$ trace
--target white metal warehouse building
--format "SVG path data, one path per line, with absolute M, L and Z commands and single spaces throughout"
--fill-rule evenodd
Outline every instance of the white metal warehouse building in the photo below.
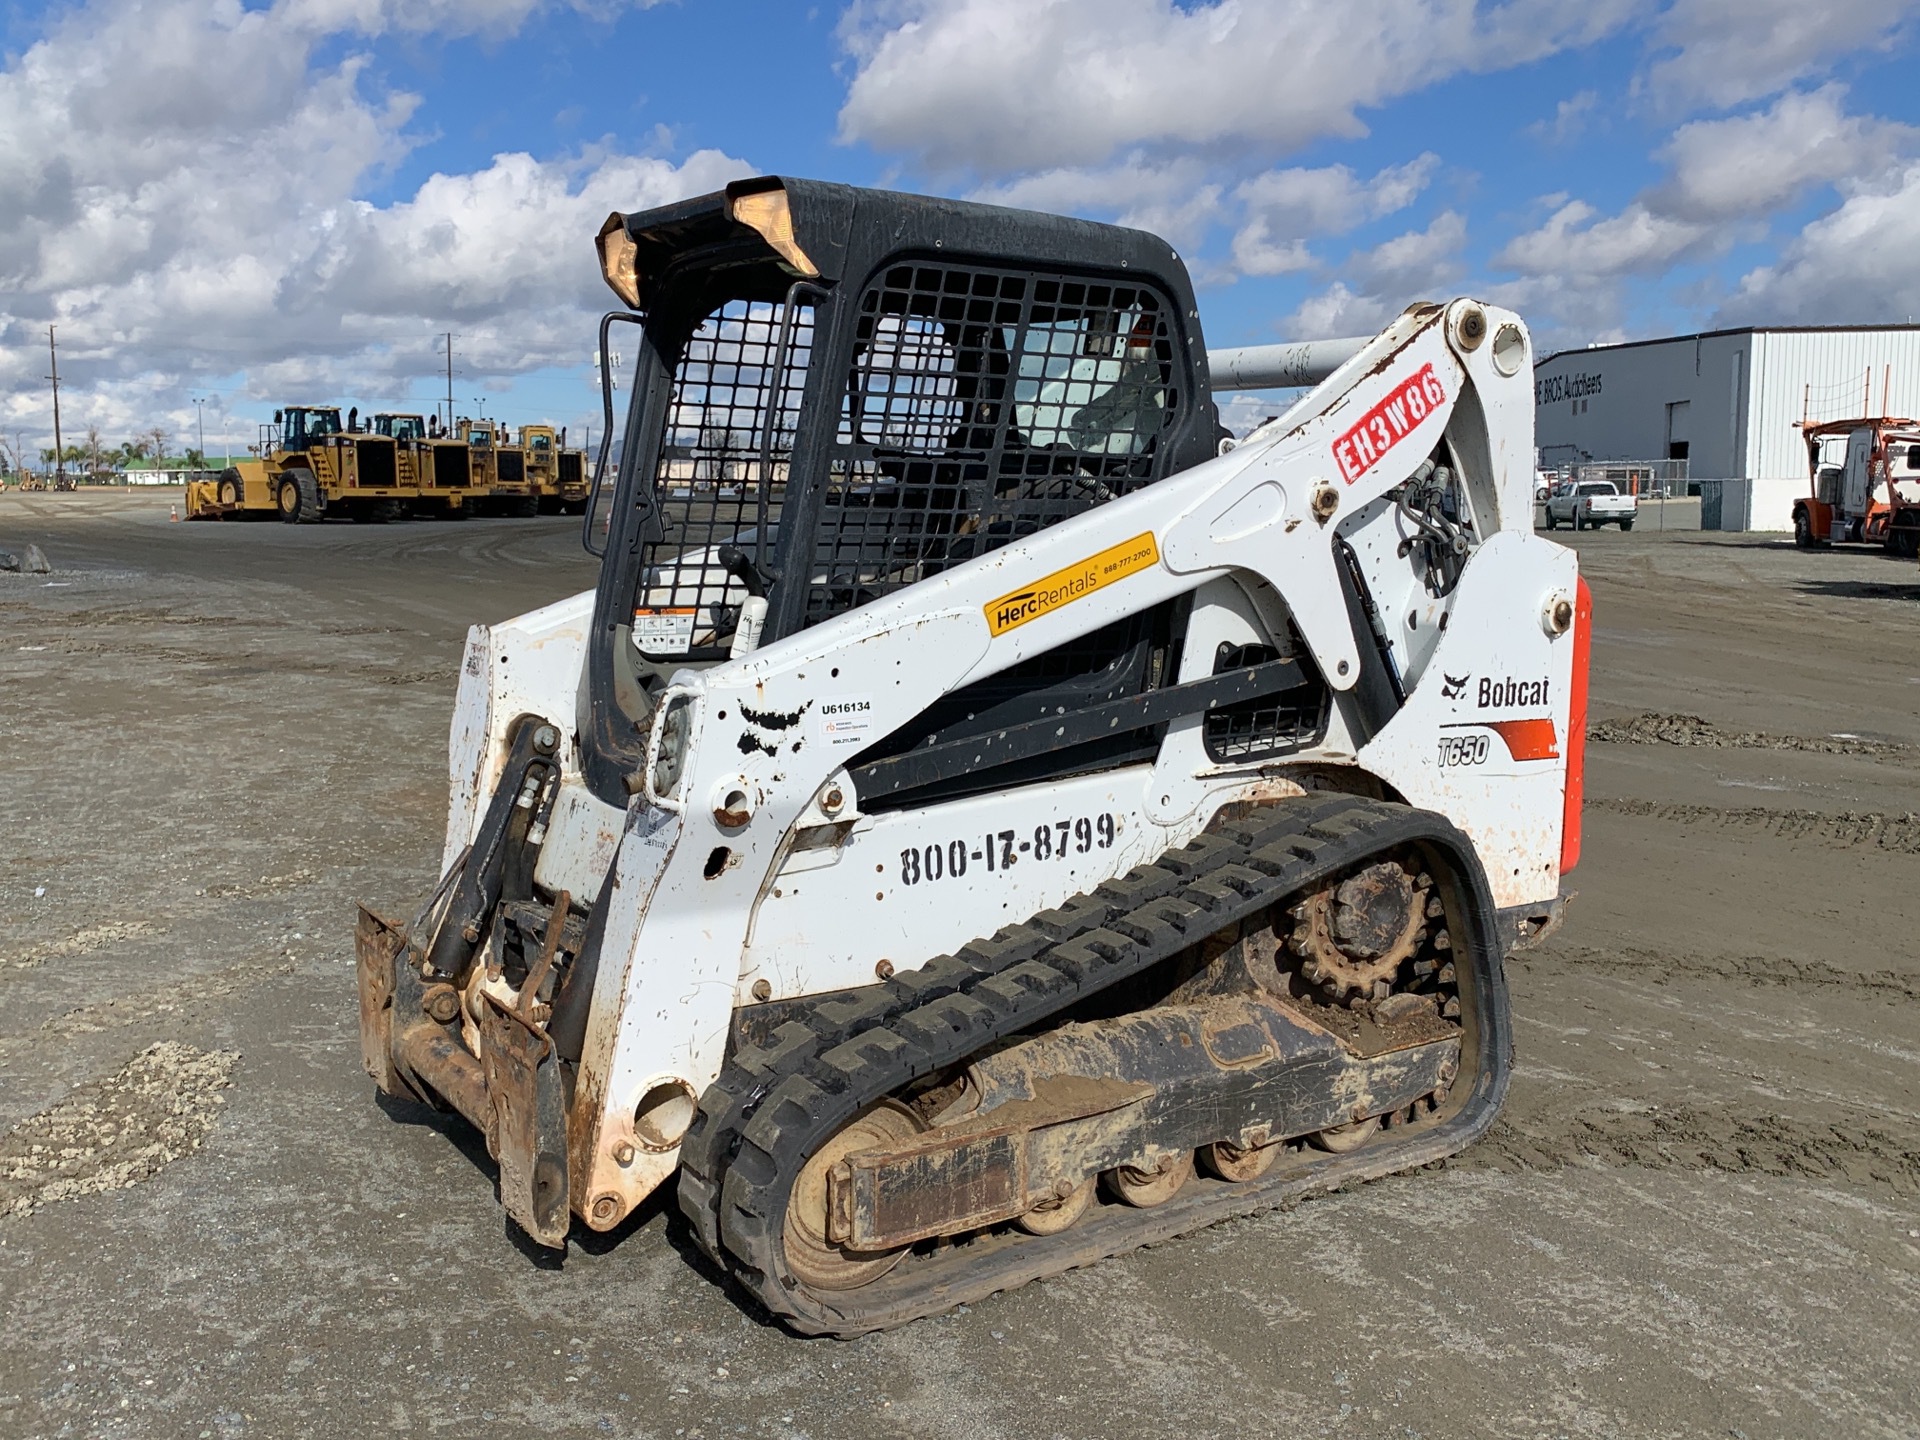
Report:
M 1692 481 L 1743 480 L 1749 516 L 1745 529 L 1790 529 L 1790 497 L 1805 492 L 1808 460 L 1796 423 L 1877 415 L 1920 416 L 1920 325 L 1873 327 L 1745 328 L 1563 351 L 1544 357 L 1535 366 L 1536 442 L 1543 467 L 1603 461 L 1685 460 Z

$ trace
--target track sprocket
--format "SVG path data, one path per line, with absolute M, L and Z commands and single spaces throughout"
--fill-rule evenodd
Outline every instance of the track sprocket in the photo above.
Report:
M 1299 976 L 1337 1003 L 1357 1004 L 1386 997 L 1392 991 L 1402 965 L 1416 954 L 1426 937 L 1425 920 L 1432 883 L 1427 873 L 1414 873 L 1397 861 L 1381 861 L 1315 891 L 1290 910 L 1295 923 L 1287 948 L 1299 959 Z

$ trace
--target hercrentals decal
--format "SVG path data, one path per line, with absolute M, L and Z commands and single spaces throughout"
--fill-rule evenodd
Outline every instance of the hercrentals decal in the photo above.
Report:
M 1062 607 L 1079 600 L 1104 587 L 1157 564 L 1159 557 L 1154 535 L 1148 531 L 1047 576 L 1037 582 L 988 603 L 982 608 L 991 634 L 996 637 Z
M 1351 485 L 1447 400 L 1443 386 L 1430 363 L 1394 389 L 1339 438 L 1332 450 L 1343 479 Z

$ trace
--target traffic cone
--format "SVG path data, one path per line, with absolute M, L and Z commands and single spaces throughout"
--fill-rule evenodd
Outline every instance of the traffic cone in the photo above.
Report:
M 178 522 L 179 518 L 178 513 L 177 504 L 170 504 L 170 515 L 169 517 L 171 522 Z

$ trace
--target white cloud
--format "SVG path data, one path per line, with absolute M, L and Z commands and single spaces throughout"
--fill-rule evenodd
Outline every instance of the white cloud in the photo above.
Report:
M 1461 278 L 1460 253 L 1466 241 L 1467 221 L 1456 211 L 1443 211 L 1424 229 L 1406 232 L 1371 248 L 1351 255 L 1338 267 L 1343 277 L 1305 299 L 1281 326 L 1288 339 L 1310 339 L 1375 332 L 1411 304 L 1421 300 L 1444 299 L 1457 292 Z
M 1747 273 L 1722 314 L 1741 323 L 1879 323 L 1920 315 L 1920 248 L 1914 241 L 1920 230 L 1920 163 L 1910 163 L 1872 183 L 1856 186 L 1836 210 L 1812 223 L 1786 249 L 1778 262 Z
M 1844 87 L 1831 84 L 1813 92 L 1788 92 L 1766 109 L 1731 118 L 1694 122 L 1679 128 L 1658 155 L 1670 168 L 1665 179 L 1613 215 L 1604 216 L 1585 201 L 1569 200 L 1557 206 L 1544 224 L 1509 241 L 1494 262 L 1527 275 L 1581 277 L 1582 282 L 1663 272 L 1676 263 L 1725 250 L 1736 241 L 1764 234 L 1760 222 L 1823 186 L 1850 187 L 1885 172 L 1898 156 L 1920 146 L 1920 130 L 1874 117 L 1846 114 Z
M 545 0 L 281 0 L 275 8 L 276 17 L 290 27 L 316 35 L 354 34 L 371 37 L 392 33 L 433 33 L 444 36 L 477 35 L 498 38 L 515 33 L 530 16 L 545 9 L 564 8 L 585 15 L 608 17 L 624 8 L 651 8 L 662 0 Z
M 1789 91 L 1761 110 L 1682 125 L 1655 155 L 1668 167 L 1665 177 L 1612 215 L 1564 195 L 1545 198 L 1552 211 L 1544 223 L 1510 240 L 1493 260 L 1519 276 L 1489 287 L 1488 296 L 1530 315 L 1545 347 L 1618 336 L 1632 313 L 1645 311 L 1645 282 L 1683 263 L 1718 256 L 1740 242 L 1765 240 L 1770 219 L 1829 187 L 1840 196 L 1840 206 L 1787 242 L 1779 262 L 1753 269 L 1730 296 L 1725 281 L 1710 277 L 1670 297 L 1703 318 L 1717 308 L 1717 323 L 1870 321 L 1920 312 L 1920 269 L 1910 237 L 1920 230 L 1920 171 L 1908 160 L 1920 147 L 1920 129 L 1880 118 L 1846 113 L 1844 86 L 1830 84 L 1813 91 Z
M 1718 220 L 1766 214 L 1794 202 L 1809 188 L 1883 171 L 1901 151 L 1915 149 L 1920 130 L 1872 117 L 1844 114 L 1845 87 L 1832 83 L 1814 92 L 1785 94 L 1768 110 L 1729 119 L 1701 121 L 1680 127 L 1662 153 L 1672 169 L 1671 178 L 1648 196 L 1649 204 L 1665 214 L 1689 220 Z
M 1645 85 L 1645 94 L 1660 108 L 1687 109 L 1702 104 L 1725 108 L 1768 95 L 1805 77 L 1824 73 L 1836 60 L 1865 49 L 1891 50 L 1903 24 L 1920 11 L 1918 0 L 1684 0 L 1676 0 L 1658 19 L 1653 42 L 1667 53 L 1652 65 Z
M 1371 334 L 1382 328 L 1401 309 L 1379 296 L 1357 293 L 1342 281 L 1337 281 L 1303 301 L 1279 327 L 1288 340 L 1305 340 Z
M 1557 209 L 1543 226 L 1512 239 L 1496 257 L 1495 264 L 1532 275 L 1578 274 L 1588 278 L 1659 272 L 1690 255 L 1720 242 L 1715 227 L 1655 213 L 1643 202 L 1635 201 L 1617 215 L 1595 219 L 1599 212 L 1583 201 L 1573 200 Z
M 1235 264 L 1242 273 L 1260 275 L 1282 274 L 1312 268 L 1315 262 L 1304 241 L 1344 233 L 1361 224 L 1401 210 L 1412 203 L 1428 185 L 1439 158 L 1428 152 L 1400 166 L 1388 167 L 1365 181 L 1345 165 L 1270 170 L 1238 185 L 1233 195 L 1244 207 L 1245 219 L 1231 242 Z
M 1598 93 L 1593 90 L 1585 90 L 1557 103 L 1554 120 L 1536 122 L 1528 127 L 1528 132 L 1550 144 L 1557 145 L 1564 144 L 1576 137 L 1585 129 L 1598 103 Z
M 1417 300 L 1435 298 L 1439 291 L 1459 275 L 1459 255 L 1466 241 L 1467 225 L 1463 215 L 1449 209 L 1436 216 L 1425 229 L 1401 234 L 1349 259 L 1342 269 L 1375 294 L 1384 294 L 1395 301 L 1396 310 Z
M 970 197 L 988 203 L 1063 213 L 1113 215 L 1118 223 L 1157 233 L 1182 250 L 1196 246 L 1207 227 L 1217 219 L 1222 207 L 1222 186 L 1209 180 L 1206 165 L 1193 156 L 1154 161 L 1137 152 L 1116 163 L 1097 167 L 1059 167 L 976 189 Z
M 1292 227 L 1297 233 L 1312 236 L 1344 233 L 1362 222 L 1387 215 L 1410 205 L 1429 183 L 1439 157 L 1426 152 L 1410 162 L 1386 169 L 1364 181 L 1346 165 L 1272 170 L 1241 183 L 1235 193 L 1253 215 Z
M 1178 4 L 1171 0 L 856 0 L 840 31 L 858 67 L 839 118 L 842 139 L 912 156 L 933 170 L 1002 175 L 1104 163 L 1114 154 L 1142 147 L 1291 150 L 1319 138 L 1364 135 L 1360 112 L 1462 72 L 1511 68 L 1614 30 L 1642 6 L 1642 0 L 1592 0 L 1579 6 L 1528 0 L 1484 7 L 1467 0 L 1377 0 L 1332 11 L 1315 0 Z
M 486 34 L 524 21 L 540 0 L 420 0 L 391 7 L 337 0 L 285 0 L 275 9 L 246 11 L 235 0 L 99 0 L 54 22 L 0 77 L 0 303 L 0 428 L 45 428 L 45 325 L 59 325 L 69 425 L 125 429 L 166 398 L 177 434 L 192 420 L 186 387 L 242 371 L 254 402 L 342 393 L 397 399 L 413 376 L 434 373 L 433 331 L 459 330 L 462 371 L 493 382 L 549 364 L 577 364 L 591 350 L 592 316 L 604 303 L 591 240 L 607 210 L 639 208 L 715 188 L 751 167 L 711 150 L 674 162 L 599 149 L 558 161 L 505 153 L 474 174 L 433 175 L 401 202 L 376 206 L 357 197 L 408 152 L 416 97 L 375 87 L 358 55 L 323 61 L 341 37 L 431 27 Z
M 1546 218 L 1491 249 L 1511 278 L 1470 282 L 1477 293 L 1523 299 L 1549 334 L 1561 322 L 1611 334 L 1647 307 L 1645 281 L 1767 236 L 1769 219 L 1830 187 L 1847 197 L 1885 192 L 1880 180 L 1916 150 L 1912 127 L 1846 111 L 1844 86 L 1815 87 L 1842 62 L 1893 54 L 1912 37 L 1920 0 L 1618 0 L 1570 6 L 1554 0 L 1379 0 L 1330 10 L 1317 0 L 854 0 L 840 27 L 853 72 L 839 117 L 841 139 L 896 156 L 905 171 L 982 185 L 993 198 L 1174 227 L 1200 281 L 1237 276 L 1320 276 L 1320 287 L 1283 324 L 1288 334 L 1350 333 L 1388 318 L 1409 299 L 1466 285 L 1466 222 L 1452 210 L 1383 244 L 1334 261 L 1320 242 L 1410 206 L 1428 193 L 1438 163 L 1428 154 L 1367 179 L 1348 165 L 1275 165 L 1310 144 L 1365 136 L 1369 112 L 1451 78 L 1497 74 L 1629 29 L 1645 47 L 1636 79 L 1595 77 L 1529 129 L 1546 143 L 1562 144 L 1608 122 L 1623 101 L 1672 120 L 1735 107 L 1752 111 L 1683 123 L 1651 156 L 1665 173 L 1624 205 L 1563 196 L 1540 202 Z M 1687 306 L 1712 306 L 1717 279 L 1678 299 Z M 1498 121 L 1499 85 L 1472 87 Z M 1753 284 L 1785 285 L 1786 261 Z

